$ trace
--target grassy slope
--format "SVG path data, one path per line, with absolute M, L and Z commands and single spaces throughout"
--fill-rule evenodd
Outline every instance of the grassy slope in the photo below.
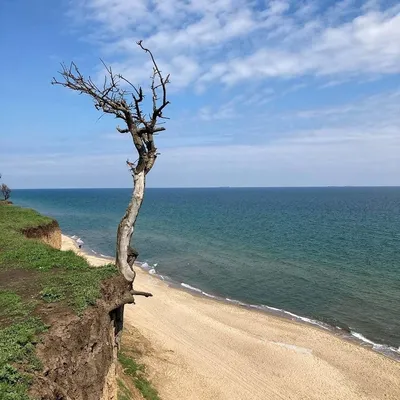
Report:
M 102 268 L 91 269 L 86 261 L 71 251 L 63 252 L 35 240 L 25 238 L 21 233 L 22 229 L 51 223 L 52 220 L 39 214 L 33 210 L 25 209 L 9 205 L 0 205 L 0 400 L 25 400 L 29 398 L 26 393 L 33 373 L 41 368 L 39 361 L 35 357 L 35 344 L 40 333 L 48 329 L 41 319 L 38 310 L 45 302 L 57 302 L 79 314 L 88 306 L 94 304 L 100 293 L 100 281 L 116 274 L 115 267 L 110 265 Z
M 130 389 L 124 384 L 124 380 L 130 380 L 133 385 L 137 388 L 145 400 L 160 400 L 157 390 L 153 386 L 151 382 L 145 377 L 145 365 L 138 363 L 135 359 L 134 354 L 126 348 L 122 348 L 118 355 L 118 360 L 122 368 L 124 374 L 123 379 L 118 379 L 118 400 L 128 400 L 132 399 Z

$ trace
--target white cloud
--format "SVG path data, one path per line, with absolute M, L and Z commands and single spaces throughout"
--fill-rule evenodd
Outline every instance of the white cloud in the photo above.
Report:
M 133 72 L 130 65 L 136 65 L 140 70 L 142 59 L 134 43 L 141 38 L 155 51 L 165 69 L 170 68 L 178 89 L 194 83 L 204 86 L 215 80 L 226 84 L 235 84 L 244 80 L 293 77 L 307 75 L 338 77 L 365 74 L 391 74 L 400 72 L 400 9 L 398 5 L 384 9 L 375 1 L 365 1 L 362 8 L 357 8 L 358 3 L 352 0 L 343 0 L 322 11 L 322 2 L 298 2 L 281 0 L 265 1 L 265 6 L 260 3 L 242 0 L 155 0 L 75 0 L 76 14 L 80 12 L 80 18 L 95 24 L 93 29 L 111 59 L 118 60 L 123 70 Z
M 209 81 L 217 79 L 229 84 L 235 83 L 241 80 L 253 78 L 284 77 L 291 77 L 309 74 L 321 75 L 360 74 L 380 74 L 400 72 L 400 14 L 390 10 L 386 13 L 370 12 L 356 18 L 351 22 L 337 27 L 324 29 L 311 41 L 305 43 L 302 47 L 295 51 L 291 51 L 274 47 L 261 49 L 245 58 L 238 58 L 214 65 L 211 70 L 203 75 L 202 80 Z

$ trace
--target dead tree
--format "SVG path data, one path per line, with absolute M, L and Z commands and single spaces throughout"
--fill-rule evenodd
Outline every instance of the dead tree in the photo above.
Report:
M 0 188 L 1 191 L 3 195 L 5 201 L 6 201 L 10 198 L 12 190 L 5 184 L 3 183 Z M 1 174 L 0 177 L 1 179 Z
M 74 62 L 68 68 L 64 63 L 60 72 L 62 80 L 53 79 L 52 84 L 60 85 L 83 94 L 89 95 L 94 101 L 95 108 L 106 114 L 111 114 L 122 121 L 125 126 L 116 128 L 118 132 L 130 134 L 139 159 L 133 163 L 126 161 L 133 178 L 133 189 L 131 198 L 125 214 L 119 224 L 117 232 L 116 257 L 116 266 L 127 280 L 133 284 L 136 274 L 133 267 L 131 253 L 128 260 L 128 250 L 134 230 L 135 223 L 143 201 L 146 180 L 146 176 L 153 166 L 158 155 L 154 140 L 154 135 L 166 129 L 160 125 L 160 120 L 165 119 L 163 113 L 166 106 L 170 103 L 167 98 L 167 85 L 169 81 L 169 75 L 163 76 L 151 51 L 143 46 L 142 41 L 138 41 L 138 46 L 150 57 L 153 68 L 150 87 L 151 101 L 152 106 L 148 114 L 144 113 L 142 108 L 145 95 L 142 87 L 134 85 L 120 74 L 115 74 L 112 69 L 104 64 L 107 74 L 101 87 L 89 77 L 84 77 Z M 138 292 L 132 289 L 132 295 L 152 296 L 150 293 Z

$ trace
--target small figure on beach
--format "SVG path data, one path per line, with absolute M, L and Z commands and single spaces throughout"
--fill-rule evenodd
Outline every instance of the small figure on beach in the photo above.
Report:
M 82 238 L 78 238 L 76 242 L 78 245 L 79 249 L 81 249 L 84 243 L 81 239 Z

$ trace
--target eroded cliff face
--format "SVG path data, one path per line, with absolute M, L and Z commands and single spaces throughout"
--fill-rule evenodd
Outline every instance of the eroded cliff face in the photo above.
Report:
M 39 373 L 35 374 L 30 392 L 31 397 L 46 400 L 117 400 L 117 381 L 116 376 L 117 354 L 117 342 L 122 329 L 123 317 L 123 304 L 127 303 L 132 297 L 129 291 L 131 285 L 121 276 L 116 276 L 103 282 L 101 289 L 101 296 L 94 306 L 88 308 L 80 317 L 59 303 L 49 303 L 36 310 L 40 317 L 50 328 L 42 337 L 41 341 L 36 347 L 36 353 L 43 366 L 43 370 Z M 26 229 L 24 233 L 27 237 L 38 239 L 58 249 L 61 249 L 61 231 L 56 220 L 50 224 L 33 228 Z
M 50 224 L 42 225 L 36 226 L 38 227 L 27 228 L 23 230 L 23 233 L 26 237 L 31 238 L 39 239 L 45 243 L 57 249 L 61 249 L 62 238 L 61 237 L 61 230 L 57 221 L 53 220 Z
M 96 306 L 88 308 L 81 317 L 74 315 L 68 310 L 60 309 L 54 304 L 47 306 L 46 317 L 42 319 L 51 326 L 41 343 L 36 346 L 36 352 L 44 367 L 42 373 L 37 376 L 31 390 L 31 396 L 44 400 L 117 400 L 116 370 L 117 344 L 116 339 L 122 327 L 122 314 L 120 305 L 129 293 L 129 286 L 123 277 L 117 276 L 104 282 L 102 286 L 102 297 L 97 302 Z

